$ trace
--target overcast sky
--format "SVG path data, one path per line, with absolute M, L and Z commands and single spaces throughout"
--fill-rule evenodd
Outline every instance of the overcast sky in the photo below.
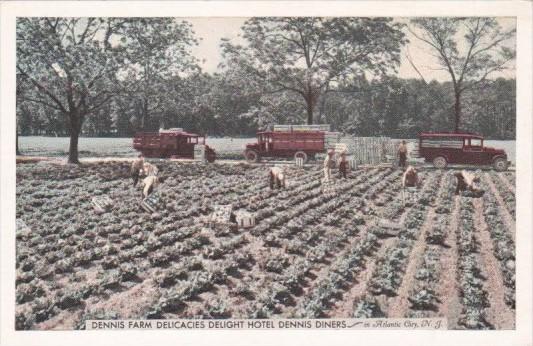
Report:
M 240 28 L 247 18 L 239 17 L 211 17 L 207 18 L 183 18 L 192 24 L 197 37 L 201 38 L 199 45 L 192 50 L 198 59 L 204 60 L 201 65 L 204 71 L 209 72 L 216 72 L 217 66 L 221 61 L 221 56 L 219 47 L 221 38 L 228 38 L 239 43 Z M 450 79 L 449 74 L 444 71 L 434 69 L 438 66 L 434 57 L 431 56 L 426 44 L 422 42 L 406 31 L 410 43 L 403 50 L 401 64 L 398 71 L 399 77 L 408 78 L 420 78 L 405 57 L 407 49 L 414 63 L 421 72 L 426 80 L 434 79 L 440 81 L 446 81 Z M 513 18 L 502 18 L 497 19 L 504 29 L 514 28 L 517 21 Z M 515 77 L 515 72 L 514 65 L 510 65 L 510 69 L 500 74 L 494 74 L 493 77 L 503 76 L 504 77 Z M 396 20 L 408 23 L 408 19 L 399 18 Z M 514 41 L 508 43 L 514 45 Z

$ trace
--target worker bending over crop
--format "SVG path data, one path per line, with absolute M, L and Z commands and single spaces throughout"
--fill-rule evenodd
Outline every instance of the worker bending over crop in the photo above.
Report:
M 324 161 L 323 167 L 324 173 L 324 182 L 329 182 L 331 179 L 331 168 L 335 167 L 335 162 L 333 156 L 334 156 L 334 152 L 333 150 L 329 150 Z
M 157 166 L 154 165 L 150 163 L 146 162 L 145 164 L 144 162 L 141 172 L 141 174 L 143 174 L 147 176 L 157 176 L 159 171 L 157 167 Z
M 281 167 L 273 167 L 271 168 L 270 169 L 269 175 L 270 185 L 270 189 L 279 188 L 285 188 L 286 186 L 285 176 L 284 171 Z
M 142 198 L 144 199 L 148 197 L 159 185 L 159 181 L 157 176 L 153 175 L 150 175 L 143 179 L 143 185 Z
M 144 158 L 142 154 L 140 154 L 137 159 L 132 162 L 131 167 L 131 176 L 133 180 L 133 186 L 135 187 L 137 184 L 140 175 L 144 165 Z
M 418 175 L 418 171 L 412 166 L 408 166 L 402 177 L 402 199 L 405 200 L 404 195 L 406 188 L 416 188 L 420 187 L 420 180 Z
M 483 190 L 479 188 L 478 184 L 479 182 L 479 177 L 472 173 L 462 170 L 461 172 L 457 172 L 454 174 L 456 178 L 456 188 L 455 193 L 456 195 L 464 191 L 469 191 L 475 194 L 482 194 Z

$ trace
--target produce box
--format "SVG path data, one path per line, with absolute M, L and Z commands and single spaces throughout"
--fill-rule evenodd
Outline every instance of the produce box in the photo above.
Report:
M 95 211 L 100 214 L 108 211 L 111 209 L 113 202 L 108 196 L 96 196 L 92 198 L 91 202 Z
M 251 213 L 244 211 L 238 211 L 235 213 L 236 217 L 236 221 L 237 223 L 240 228 L 249 228 L 254 226 L 255 224 L 255 215 Z
M 214 205 L 213 207 L 214 211 L 210 215 L 204 219 L 204 223 L 208 226 L 212 228 L 217 224 L 226 224 L 230 223 L 232 212 L 232 204 L 228 205 Z
M 155 192 L 151 194 L 141 202 L 141 207 L 148 212 L 154 213 L 155 212 L 159 209 L 160 200 L 160 196 L 158 192 Z

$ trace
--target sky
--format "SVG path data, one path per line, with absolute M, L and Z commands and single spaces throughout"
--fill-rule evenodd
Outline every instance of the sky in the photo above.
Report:
M 221 38 L 228 38 L 235 42 L 244 42 L 239 36 L 241 32 L 241 27 L 247 18 L 241 17 L 216 17 L 198 18 L 183 18 L 192 24 L 197 37 L 201 39 L 198 46 L 193 48 L 193 54 L 202 61 L 201 65 L 203 70 L 211 73 L 216 71 L 218 65 L 221 61 L 221 54 L 219 46 Z M 402 56 L 400 65 L 398 69 L 398 76 L 402 78 L 420 78 L 409 62 L 406 58 L 407 51 L 418 69 L 427 81 L 436 80 L 441 82 L 450 80 L 449 74 L 445 71 L 437 69 L 438 65 L 435 58 L 431 55 L 427 45 L 419 40 L 406 30 L 406 35 L 410 43 L 403 48 Z M 516 19 L 502 17 L 497 20 L 504 29 L 509 29 L 516 26 Z M 492 75 L 492 77 L 502 77 L 511 78 L 515 77 L 515 72 L 514 65 L 511 64 L 509 70 L 501 73 Z M 396 20 L 400 22 L 408 23 L 408 18 L 397 18 Z M 510 45 L 514 45 L 514 42 L 509 42 Z

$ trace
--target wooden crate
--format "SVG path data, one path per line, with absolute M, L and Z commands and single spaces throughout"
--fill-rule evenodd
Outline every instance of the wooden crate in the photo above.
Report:
M 141 203 L 141 207 L 148 212 L 153 213 L 157 212 L 160 206 L 160 197 L 158 193 L 159 192 L 154 192 L 143 200 Z
M 91 203 L 92 205 L 94 210 L 99 214 L 104 213 L 111 209 L 113 202 L 108 196 L 102 196 L 104 197 L 98 196 L 96 196 L 91 199 Z
M 236 221 L 239 228 L 250 228 L 254 226 L 255 226 L 255 215 L 251 213 L 244 211 L 239 211 L 235 213 L 236 217 Z

